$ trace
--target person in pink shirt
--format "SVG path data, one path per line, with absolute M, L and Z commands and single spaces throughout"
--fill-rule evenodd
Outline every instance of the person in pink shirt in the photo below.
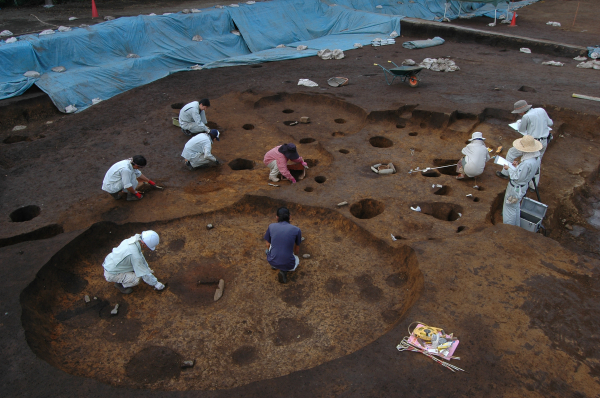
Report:
M 279 181 L 278 175 L 280 174 L 285 178 L 289 180 L 293 183 L 296 183 L 296 179 L 290 173 L 289 168 L 296 169 L 296 167 L 301 167 L 308 168 L 308 165 L 298 153 L 295 144 L 291 143 L 277 146 L 266 153 L 264 159 L 264 164 L 270 169 L 270 173 L 269 177 L 271 181 L 275 182 Z M 289 160 L 298 164 L 296 165 L 292 165 L 288 168 L 287 161 Z

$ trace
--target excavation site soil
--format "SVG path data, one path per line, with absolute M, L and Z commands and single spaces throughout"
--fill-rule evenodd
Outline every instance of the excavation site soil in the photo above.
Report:
M 481 42 L 448 39 L 444 45 L 420 50 L 404 49 L 401 42 L 424 38 L 417 34 L 398 38 L 395 45 L 351 50 L 340 60 L 305 59 L 178 73 L 104 101 L 79 114 L 60 114 L 46 96 L 32 89 L 21 98 L 0 101 L 0 180 L 2 203 L 0 226 L 0 302 L 3 358 L 0 379 L 7 396 L 170 397 L 206 396 L 365 397 L 413 396 L 596 397 L 600 388 L 600 301 L 600 181 L 600 103 L 572 98 L 571 93 L 598 95 L 600 70 L 577 68 L 573 56 L 519 52 L 519 43 L 506 39 Z M 494 175 L 501 168 L 489 161 L 482 176 L 458 181 L 455 165 L 473 131 L 482 132 L 487 147 L 503 156 L 520 135 L 507 125 L 518 119 L 511 111 L 520 98 L 545 109 L 554 122 L 554 137 L 542 161 L 539 196 L 548 209 L 541 234 L 502 224 L 502 208 L 507 181 Z M 149 228 L 160 234 L 160 245 L 145 258 L 167 290 L 157 292 L 143 282 L 126 296 L 103 278 L 102 261 L 124 239 Z M 213 143 L 213 154 L 223 162 L 217 168 L 188 171 L 180 154 L 188 139 L 172 121 L 184 104 L 207 97 L 212 103 L 206 112 L 210 126 L 221 131 L 221 141 Z M 302 229 L 299 268 L 284 285 L 265 260 L 264 233 L 281 205 L 291 209 L 291 223 Z M 423 355 L 395 350 L 413 320 L 440 327 L 460 338 L 455 364 L 467 372 L 452 373 Z M 165 190 L 146 187 L 141 202 L 117 201 L 101 190 L 103 176 L 111 165 L 140 153 L 149 161 L 143 172 Z M 292 142 L 310 166 L 298 183 L 269 181 L 263 155 L 274 146 Z M 398 80 L 387 86 L 380 63 L 448 57 L 461 68 L 455 72 L 423 71 L 416 89 Z M 393 163 L 395 174 L 376 174 L 370 166 Z M 326 80 L 337 75 L 349 78 L 348 86 L 330 87 Z M 226 282 L 222 299 L 213 300 L 220 278 Z M 311 88 L 297 85 L 303 77 L 319 84 Z M 564 62 L 564 68 L 541 65 L 548 60 Z M 571 35 L 569 44 L 585 45 Z

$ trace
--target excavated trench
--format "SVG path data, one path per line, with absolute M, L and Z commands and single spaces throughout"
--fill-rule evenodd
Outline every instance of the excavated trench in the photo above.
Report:
M 21 295 L 22 321 L 28 344 L 39 357 L 65 372 L 119 386 L 168 390 L 213 389 L 230 388 L 312 367 L 358 350 L 388 331 L 414 303 L 422 289 L 423 279 L 413 250 L 405 246 L 390 247 L 335 211 L 281 202 L 265 197 L 246 197 L 235 205 L 216 212 L 151 224 L 96 223 L 58 252 L 42 269 Z M 146 252 L 146 258 L 158 279 L 168 283 L 167 289 L 159 293 L 141 281 L 131 295 L 123 295 L 102 277 L 102 260 L 121 240 L 147 229 L 156 230 L 162 239 L 155 252 Z M 283 204 L 288 207 L 306 239 L 301 246 L 299 267 L 287 285 L 281 285 L 265 259 L 262 237 L 276 209 Z M 215 303 L 213 296 L 219 279 L 225 280 L 224 296 Z M 361 201 L 363 214 L 372 211 L 373 201 Z M 181 369 L 182 361 L 195 361 L 193 368 Z M 119 307 L 117 315 L 110 314 L 117 303 Z M 205 227 L 209 222 L 215 225 L 210 230 Z M 310 254 L 310 259 L 303 259 L 301 254 Z

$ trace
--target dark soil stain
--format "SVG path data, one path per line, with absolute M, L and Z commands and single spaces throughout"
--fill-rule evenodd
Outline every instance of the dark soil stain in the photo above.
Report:
M 185 238 L 181 238 L 170 242 L 168 245 L 169 250 L 173 252 L 177 252 L 184 248 L 186 240 Z
M 405 272 L 398 272 L 400 273 L 395 273 L 388 276 L 385 280 L 388 286 L 393 287 L 401 287 L 407 283 L 408 279 L 408 274 Z
M 231 355 L 232 360 L 234 364 L 242 366 L 251 364 L 253 362 L 257 359 L 258 352 L 256 347 L 247 345 L 239 348 L 234 351 Z
M 139 320 L 133 319 L 124 319 L 115 317 L 105 329 L 103 335 L 106 340 L 110 342 L 132 342 L 136 341 L 142 329 L 142 324 Z
M 143 349 L 134 356 L 125 366 L 127 376 L 137 383 L 144 384 L 150 384 L 160 380 L 177 378 L 181 372 L 180 365 L 182 358 L 179 354 L 166 347 L 151 346 Z
M 170 289 L 175 295 L 179 296 L 183 303 L 187 305 L 195 305 L 206 306 L 214 304 L 214 296 L 217 282 L 221 279 L 227 279 L 225 270 L 217 264 L 211 261 L 207 260 L 203 263 L 193 262 L 184 268 L 171 279 Z
M 399 311 L 389 309 L 391 310 L 386 310 L 381 313 L 382 317 L 387 324 L 393 324 L 399 320 L 401 315 Z
M 289 284 L 286 288 L 280 295 L 281 299 L 286 303 L 293 306 L 300 308 L 302 307 L 302 303 L 310 296 L 310 292 L 301 284 Z M 293 274 L 288 273 L 288 277 Z
M 600 304 L 597 298 L 600 296 L 600 272 L 596 272 L 591 276 L 569 273 L 557 268 L 552 263 L 542 262 L 546 266 L 563 275 L 566 279 L 549 275 L 543 275 L 535 276 L 527 280 L 525 290 L 530 298 L 521 306 L 530 318 L 530 326 L 541 329 L 552 342 L 554 347 L 564 351 L 587 365 L 594 377 L 600 377 L 600 336 L 598 332 L 600 328 Z
M 300 320 L 292 318 L 279 318 L 274 338 L 274 342 L 276 346 L 287 345 L 299 342 L 311 337 L 314 332 L 313 328 L 304 320 Z
M 329 278 L 325 284 L 325 288 L 327 292 L 328 292 L 335 295 L 339 294 L 344 284 L 343 283 L 340 279 L 336 278 Z
M 355 282 L 360 288 L 360 298 L 366 301 L 371 302 L 375 302 L 380 301 L 383 297 L 383 290 L 373 284 L 372 278 L 369 274 L 364 274 L 355 278 Z
M 119 207 L 114 207 L 105 212 L 101 216 L 102 220 L 106 221 L 110 221 L 118 223 L 125 221 L 128 218 L 130 210 L 125 206 Z M 123 200 L 125 199 L 121 199 L 121 201 Z
M 87 280 L 84 279 L 70 272 L 62 270 L 63 269 L 56 268 L 56 275 L 59 283 L 64 290 L 68 293 L 75 294 L 79 293 L 85 289 L 88 284 Z

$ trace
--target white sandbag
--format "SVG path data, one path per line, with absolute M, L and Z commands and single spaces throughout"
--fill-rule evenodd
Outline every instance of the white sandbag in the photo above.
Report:
M 69 105 L 65 108 L 65 112 L 69 114 L 69 113 L 73 113 L 77 111 L 77 108 L 73 105 Z
M 397 32 L 396 31 L 392 31 L 394 32 L 390 33 L 390 37 L 393 38 L 395 38 L 399 36 Z
M 190 9 L 183 9 L 182 12 L 184 14 L 189 14 L 191 12 Z
M 574 59 L 574 60 L 582 62 L 580 61 L 587 61 L 587 57 L 583 56 L 578 56 L 572 59 Z
M 158 14 L 153 13 L 151 13 L 147 15 L 151 16 L 155 16 Z
M 70 27 L 63 26 L 59 26 L 58 31 L 61 32 L 67 32 L 72 30 L 72 28 Z
M 103 101 L 99 98 L 96 98 L 92 99 L 92 105 L 95 105 Z
M 13 34 L 12 32 L 8 30 L 3 30 L 5 31 L 0 32 L 0 37 L 12 36 Z
M 238 36 L 242 36 L 241 35 L 239 31 L 240 30 L 232 30 L 231 33 Z
M 50 35 L 55 33 L 54 30 L 50 29 L 46 29 L 48 30 L 44 30 L 38 34 L 40 35 L 38 36 L 46 35 Z
M 202 70 L 203 67 L 201 65 L 197 64 L 195 65 L 190 67 L 191 70 Z
M 126 58 L 140 58 L 140 56 L 136 54 L 132 53 L 131 53 L 129 54 L 128 54 Z
M 530 54 L 531 52 L 532 51 L 528 48 L 520 48 L 520 52 L 526 53 Z
M 59 67 L 55 67 L 51 68 L 52 71 L 57 73 L 61 73 L 67 70 L 66 69 L 66 68 L 62 66 L 57 66 Z
M 203 12 L 199 9 L 194 9 L 196 8 L 190 10 L 192 11 L 190 12 L 194 13 L 198 13 Z
M 376 7 L 377 9 L 381 9 L 384 7 L 381 5 L 377 5 Z
M 336 49 L 332 51 L 333 57 L 333 58 L 338 59 L 343 59 L 345 56 L 342 50 L 340 49 Z
M 197 41 L 198 42 L 203 40 L 202 36 L 198 35 L 195 35 L 192 39 L 193 41 Z
M 323 49 L 318 51 L 317 56 L 325 60 L 332 59 L 333 55 L 333 53 L 331 50 L 327 49 Z
M 416 65 L 416 62 L 414 60 L 410 59 L 405 59 L 402 63 L 402 65 L 408 66 L 412 66 Z
M 298 85 L 300 85 L 310 87 L 316 87 L 319 85 L 313 81 L 312 81 L 308 79 L 299 79 Z
M 364 46 L 360 43 L 355 43 L 353 46 L 353 47 L 359 49 L 357 48 L 361 48 Z
M 105 16 L 103 19 L 106 21 L 114 20 L 116 18 L 112 16 Z
M 17 39 L 14 37 L 12 37 L 8 39 L 7 38 L 6 43 L 12 43 L 17 42 Z
M 305 45 L 300 45 L 295 48 L 299 51 L 302 51 L 307 49 L 308 47 Z
M 546 62 L 542 62 L 542 65 L 555 66 L 560 67 L 564 66 L 564 63 L 559 62 L 555 61 L 548 61 Z
M 545 24 L 549 25 L 559 27 L 562 25 L 558 22 L 554 22 L 550 21 Z
M 246 4 L 251 5 L 256 3 L 256 1 L 247 1 Z
M 276 48 L 283 48 L 287 47 L 283 44 L 279 44 L 281 45 L 277 45 Z
M 71 21 L 76 20 L 79 18 L 75 17 L 68 17 L 70 18 L 67 20 Z
M 23 74 L 25 77 L 32 78 L 39 78 L 41 76 L 39 72 L 35 71 L 28 71 Z

